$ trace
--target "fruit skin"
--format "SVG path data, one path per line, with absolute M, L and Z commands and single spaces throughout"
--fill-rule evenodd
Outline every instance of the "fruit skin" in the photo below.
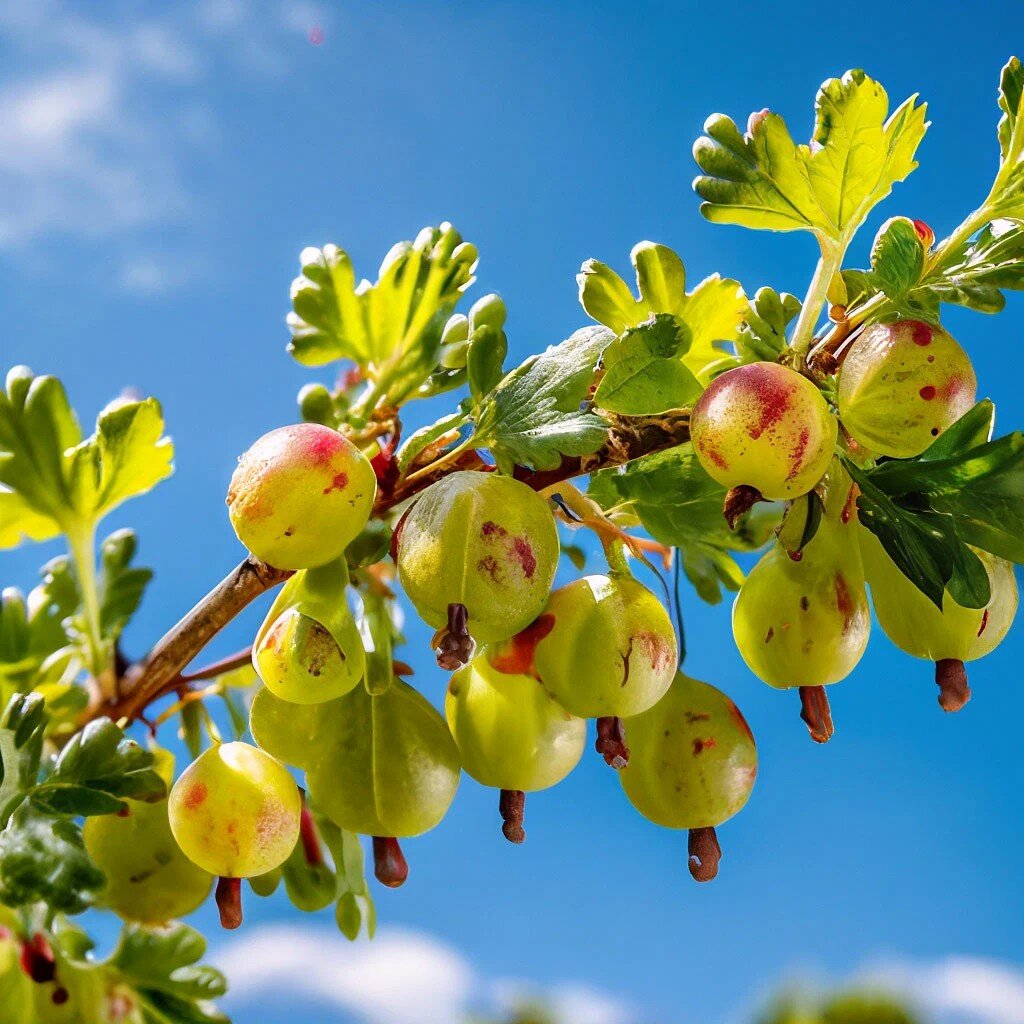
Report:
M 641 713 L 658 701 L 670 686 L 677 667 L 677 641 L 668 613 L 657 597 L 625 572 L 583 577 L 553 592 L 540 620 L 547 628 L 534 651 L 534 669 L 548 691 L 568 712 L 582 718 L 611 716 L 628 717 Z
M 748 486 L 757 489 L 768 500 L 782 500 L 796 497 L 814 488 L 827 469 L 837 441 L 838 424 L 818 389 L 798 372 L 776 363 L 756 362 L 729 370 L 714 379 L 692 408 L 690 425 L 691 439 L 699 461 L 708 474 L 724 487 Z
M 954 659 L 965 662 L 978 659 L 991 652 L 1005 637 L 1013 621 L 1018 605 L 1018 591 L 1012 564 L 987 552 L 974 549 L 987 571 L 991 587 L 991 597 L 984 609 L 970 609 L 957 604 L 947 592 L 943 596 L 942 612 L 907 578 L 890 558 L 875 536 L 863 526 L 860 530 L 861 547 L 875 611 L 883 631 L 902 650 L 910 655 L 935 661 Z
M 227 499 L 230 519 L 240 541 L 259 559 L 279 569 L 294 570 L 322 565 L 338 557 L 367 523 L 376 496 L 376 480 L 372 467 L 363 454 L 340 433 L 320 424 L 304 423 L 278 428 L 260 437 L 240 459 L 230 483 Z
M 281 864 L 290 854 L 299 837 L 301 802 L 298 788 L 285 767 L 267 753 L 245 743 L 237 742 L 214 745 L 186 768 L 170 792 L 168 807 L 171 830 L 183 853 L 198 866 L 217 876 L 235 878 L 262 874 Z
M 303 707 L 281 701 L 265 688 L 257 693 L 250 712 L 250 728 L 257 743 L 267 751 L 306 771 L 306 780 L 312 802 L 340 828 L 364 835 L 401 838 L 419 835 L 435 827 L 444 818 L 457 790 L 461 769 L 458 750 L 442 717 L 420 693 L 396 679 L 385 691 L 372 697 L 362 685 L 337 700 Z
M 753 734 L 736 705 L 717 688 L 679 672 L 666 695 L 657 705 L 629 721 L 627 731 L 630 754 L 629 764 L 618 773 L 624 791 L 635 808 L 648 819 L 666 828 L 694 829 L 718 826 L 738 812 L 746 804 L 756 779 L 758 759 Z
M 365 669 L 365 653 L 360 635 L 347 605 L 346 590 L 349 578 L 344 558 L 326 565 L 297 573 L 285 584 L 264 620 L 253 645 L 253 665 L 263 682 L 280 698 L 299 704 L 311 704 L 333 699 L 353 689 L 363 677 Z
M 838 403 L 841 422 L 858 444 L 877 454 L 907 459 L 925 451 L 938 435 L 975 405 L 976 377 L 967 353 L 945 329 L 918 321 L 906 320 L 894 323 L 870 325 L 854 342 L 845 357 L 838 381 Z
M 495 788 L 529 792 L 548 788 L 563 780 L 579 763 L 586 743 L 586 722 L 568 713 L 552 699 L 540 682 L 531 676 L 507 674 L 492 667 L 485 652 L 451 676 L 445 701 L 445 712 L 449 727 L 458 747 L 464 769 L 478 782 Z
M 544 608 L 557 568 L 559 545 L 555 523 L 547 502 L 526 485 L 510 477 L 492 473 L 465 471 L 453 473 L 430 486 L 409 510 L 398 532 L 397 561 L 401 585 L 422 619 L 436 629 L 447 624 L 449 603 L 462 603 L 468 609 L 470 634 L 481 644 L 507 639 L 530 623 Z
M 125 920 L 148 924 L 160 924 L 186 915 L 197 909 L 209 895 L 213 880 L 212 875 L 189 860 L 176 843 L 170 827 L 167 800 L 149 804 L 138 801 L 126 801 L 130 813 L 126 816 L 111 814 L 87 818 L 83 828 L 84 843 L 89 854 L 108 879 L 100 897 L 103 903 Z
M 826 487 L 825 508 L 817 533 L 803 549 L 800 559 L 795 561 L 783 546 L 776 542 L 751 571 L 734 602 L 732 622 L 735 642 L 748 667 L 764 682 L 776 688 L 819 686 L 841 681 L 853 670 L 866 649 L 870 632 L 870 615 L 857 536 L 856 511 L 850 492 L 851 482 L 844 472 L 831 476 Z

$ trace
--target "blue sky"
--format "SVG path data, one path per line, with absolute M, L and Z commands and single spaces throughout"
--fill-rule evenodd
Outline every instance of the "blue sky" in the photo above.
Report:
M 812 240 L 708 225 L 697 213 L 690 147 L 708 113 L 774 108 L 805 138 L 821 79 L 861 65 L 885 84 L 894 103 L 919 90 L 934 121 L 920 152 L 921 167 L 874 219 L 855 248 L 862 258 L 878 221 L 897 212 L 925 219 L 941 237 L 984 195 L 995 166 L 995 80 L 1011 46 L 1024 44 L 1024 12 L 1018 0 L 973 4 L 866 0 L 849 9 L 806 3 L 390 3 L 319 5 L 297 1 L 91 4 L 0 4 L 0 363 L 60 374 L 86 419 L 125 385 L 160 397 L 177 447 L 177 475 L 155 493 L 116 512 L 107 526 L 133 525 L 157 578 L 127 641 L 138 654 L 242 555 L 225 516 L 222 497 L 237 454 L 266 429 L 295 419 L 294 392 L 311 378 L 284 354 L 288 286 L 303 246 L 336 241 L 369 277 L 392 242 L 448 218 L 481 250 L 478 293 L 503 293 L 513 354 L 521 358 L 583 325 L 573 274 L 591 256 L 626 271 L 630 246 L 647 237 L 678 249 L 694 282 L 714 271 L 802 294 L 814 265 Z M 961 716 L 941 715 L 927 666 L 902 657 L 878 631 L 854 676 L 831 691 L 839 732 L 825 749 L 808 741 L 792 698 L 769 690 L 750 675 L 732 646 L 727 605 L 709 608 L 685 594 L 691 672 L 723 688 L 742 706 L 760 742 L 761 774 L 749 808 L 719 831 L 727 857 L 713 886 L 694 886 L 685 869 L 685 837 L 658 830 L 629 810 L 612 773 L 591 755 L 565 784 L 528 802 L 529 842 L 513 849 L 499 837 L 492 795 L 467 780 L 441 828 L 406 847 L 413 874 L 403 891 L 377 893 L 385 936 L 373 949 L 336 947 L 328 920 L 301 918 L 280 900 L 250 905 L 249 932 L 211 940 L 242 981 L 229 1004 L 239 1022 L 342 1021 L 415 1023 L 425 1002 L 449 1008 L 492 998 L 523 978 L 563 999 L 571 1024 L 701 1024 L 738 1021 L 779 980 L 882 974 L 919 993 L 946 1019 L 1018 1024 L 1024 1021 L 1024 929 L 1018 735 L 1022 630 L 972 670 L 976 698 Z M 1003 431 L 1023 425 L 1024 401 L 1006 359 L 1024 330 L 1024 301 L 1014 296 L 1000 318 L 952 312 L 946 322 L 973 355 L 982 393 L 996 400 Z M 2 582 L 29 586 L 50 548 L 0 554 Z M 425 654 L 426 630 L 412 629 L 408 657 L 426 694 L 438 700 L 444 682 Z M 248 641 L 261 613 L 255 609 L 209 650 L 228 654 Z

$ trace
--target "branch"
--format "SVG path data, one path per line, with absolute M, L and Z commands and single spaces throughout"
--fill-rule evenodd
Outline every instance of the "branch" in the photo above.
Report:
M 136 720 L 149 704 L 191 680 L 205 678 L 206 672 L 183 678 L 182 671 L 220 630 L 261 594 L 285 581 L 293 573 L 269 566 L 250 556 L 192 609 L 157 643 L 147 657 L 129 668 L 119 683 L 117 699 L 96 705 L 86 714 L 88 719 L 105 716 L 114 719 Z M 611 416 L 607 443 L 592 456 L 565 458 L 557 469 L 540 471 L 517 468 L 514 476 L 538 491 L 574 477 L 623 464 L 649 454 L 683 444 L 689 440 L 689 411 L 674 411 L 657 416 L 623 418 Z M 448 473 L 461 469 L 489 469 L 477 453 L 471 451 L 433 473 L 425 474 L 413 482 L 401 482 L 393 492 L 379 495 L 373 514 L 380 517 Z

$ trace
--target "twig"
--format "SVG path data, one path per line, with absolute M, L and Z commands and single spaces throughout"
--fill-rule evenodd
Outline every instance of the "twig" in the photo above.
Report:
M 152 701 L 178 688 L 185 681 L 199 681 L 207 672 L 227 670 L 238 655 L 184 678 L 181 671 L 200 653 L 207 643 L 257 597 L 288 579 L 293 573 L 271 567 L 249 556 L 191 610 L 157 643 L 146 658 L 130 667 L 119 682 L 117 698 L 91 706 L 85 720 L 103 717 L 135 721 Z M 538 491 L 563 481 L 609 467 L 621 465 L 651 453 L 680 445 L 689 440 L 689 413 L 683 409 L 658 416 L 629 418 L 609 417 L 611 423 L 605 445 L 593 456 L 565 457 L 557 468 L 543 471 L 517 468 L 514 476 Z M 437 474 L 427 473 L 414 482 L 404 481 L 393 493 L 380 495 L 373 513 L 378 518 L 454 469 L 483 469 L 486 465 L 476 452 L 464 452 L 455 462 L 441 467 Z

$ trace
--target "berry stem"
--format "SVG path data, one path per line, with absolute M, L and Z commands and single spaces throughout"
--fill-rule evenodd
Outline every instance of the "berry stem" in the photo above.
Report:
M 407 862 L 397 839 L 393 837 L 375 837 L 372 840 L 375 876 L 380 883 L 390 888 L 397 888 L 404 884 L 408 877 L 409 870 Z
M 629 753 L 623 721 L 620 717 L 607 716 L 596 719 L 597 736 L 595 747 L 596 751 L 602 755 L 607 765 L 617 770 L 627 767 L 629 762 Z
M 502 789 L 500 794 L 499 803 L 499 811 L 503 821 L 502 832 L 505 838 L 513 844 L 521 844 L 527 838 L 523 825 L 525 809 L 525 795 L 523 791 Z
M 688 830 L 688 866 L 692 877 L 699 882 L 709 882 L 717 876 L 722 853 L 715 828 L 710 826 Z
M 935 662 L 935 679 L 940 691 L 938 702 L 945 712 L 959 712 L 972 697 L 964 662 L 958 659 L 941 659 Z
M 807 726 L 811 737 L 816 742 L 822 744 L 828 742 L 834 733 L 834 728 L 829 701 L 824 686 L 801 686 L 799 690 L 802 708 L 800 716 Z
M 241 895 L 241 878 L 222 876 L 218 880 L 216 888 L 215 897 L 220 917 L 220 922 L 223 928 L 229 930 L 237 929 L 241 925 L 243 918 Z
M 323 862 L 323 855 L 318 834 L 314 820 L 307 804 L 303 801 L 300 818 L 300 838 L 307 863 L 312 867 L 319 867 Z

